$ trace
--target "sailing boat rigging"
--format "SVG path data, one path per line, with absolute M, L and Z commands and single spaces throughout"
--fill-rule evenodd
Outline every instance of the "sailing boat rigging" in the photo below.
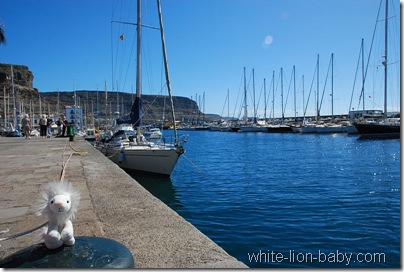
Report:
M 244 112 L 245 124 L 240 126 L 240 131 L 245 132 L 267 132 L 267 128 L 265 126 L 261 126 L 257 121 L 256 107 L 255 102 L 255 84 L 254 73 L 254 69 L 252 69 L 253 89 L 253 111 L 254 115 L 253 119 L 253 123 L 251 124 L 248 123 L 247 104 L 247 92 L 246 83 L 245 70 L 245 66 L 244 69 Z
M 385 54 L 382 63 L 384 67 L 384 108 L 383 119 L 378 121 L 368 122 L 354 122 L 354 126 L 355 126 L 359 133 L 361 138 L 400 138 L 400 118 L 387 118 L 387 83 L 388 61 L 388 0 L 385 0 L 385 34 L 384 41 L 385 49 L 384 47 Z
M 97 143 L 96 147 L 103 153 L 122 168 L 138 172 L 142 172 L 165 176 L 169 176 L 174 168 L 179 158 L 185 151 L 183 146 L 184 140 L 179 140 L 177 133 L 176 126 L 174 108 L 171 90 L 164 36 L 163 25 L 160 1 L 157 0 L 163 56 L 167 88 L 169 93 L 174 130 L 174 143 L 169 143 L 165 140 L 158 143 L 148 142 L 141 133 L 142 119 L 141 81 L 141 30 L 142 26 L 141 17 L 141 0 L 137 0 L 137 43 L 136 96 L 131 111 L 130 115 L 124 116 L 117 120 L 117 124 L 128 124 L 133 125 L 136 129 L 136 133 L 127 129 L 118 130 L 112 137 L 110 141 L 106 141 L 103 143 Z

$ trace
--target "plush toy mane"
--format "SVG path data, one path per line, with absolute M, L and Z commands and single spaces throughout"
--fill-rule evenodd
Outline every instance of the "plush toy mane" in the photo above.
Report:
M 42 215 L 48 217 L 49 223 L 53 223 L 58 225 L 62 225 L 68 220 L 74 219 L 76 212 L 77 212 L 80 199 L 80 195 L 79 191 L 75 190 L 70 182 L 63 181 L 61 182 L 52 182 L 48 184 L 43 188 L 40 200 L 39 207 L 39 215 Z M 50 209 L 49 202 L 55 195 L 65 195 L 70 197 L 71 202 L 71 206 L 70 210 L 64 213 L 55 213 Z

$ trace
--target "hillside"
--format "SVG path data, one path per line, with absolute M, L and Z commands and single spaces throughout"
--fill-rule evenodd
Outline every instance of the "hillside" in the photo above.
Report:
M 94 112 L 96 116 L 103 117 L 118 117 L 118 115 L 126 115 L 130 112 L 133 102 L 132 94 L 120 92 L 107 92 L 107 97 L 104 91 L 78 90 L 80 91 L 76 91 L 76 97 L 77 105 L 81 106 L 88 113 Z M 143 107 L 143 122 L 146 124 L 155 122 L 157 120 L 162 120 L 164 114 L 165 120 L 171 120 L 171 110 L 170 101 L 168 96 L 147 95 L 142 95 Z M 195 114 L 194 112 L 198 113 L 202 115 L 199 111 L 198 107 L 195 101 L 184 97 L 174 96 L 173 101 L 177 120 L 191 120 Z M 62 109 L 66 106 L 74 106 L 74 92 L 59 92 L 59 97 L 60 109 Z M 45 93 L 40 93 L 41 97 L 51 104 L 50 109 L 51 111 L 56 110 L 58 92 L 47 92 Z
M 17 112 L 23 112 L 39 114 L 40 113 L 63 114 L 64 106 L 74 106 L 74 90 L 66 92 L 41 92 L 33 86 L 33 82 L 34 76 L 27 66 L 21 65 L 12 65 L 14 77 L 14 87 L 16 95 L 16 104 Z M 116 92 L 112 92 L 108 91 L 106 96 L 105 91 L 85 90 L 78 90 L 76 93 L 77 106 L 81 106 L 88 115 L 94 113 L 95 117 L 108 118 L 118 117 L 118 114 L 123 115 L 129 114 L 134 99 L 130 93 Z M 148 124 L 162 119 L 164 114 L 165 120 L 171 120 L 171 110 L 169 96 L 153 95 L 142 95 L 143 105 L 143 123 Z M 0 112 L 1 118 L 4 118 L 5 108 L 9 112 L 7 116 L 12 119 L 12 105 L 13 101 L 11 67 L 11 64 L 0 64 L 0 88 L 3 92 L 0 96 Z M 182 121 L 189 122 L 198 118 L 200 121 L 203 117 L 195 101 L 185 97 L 174 96 L 173 101 L 177 120 Z M 209 115 L 210 119 L 219 119 L 220 117 L 216 115 Z M 6 108 L 4 105 L 4 99 L 6 99 Z

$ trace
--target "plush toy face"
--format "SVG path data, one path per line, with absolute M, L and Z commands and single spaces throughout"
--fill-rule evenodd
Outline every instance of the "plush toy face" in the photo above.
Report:
M 50 199 L 48 204 L 51 211 L 55 213 L 68 213 L 71 207 L 71 201 L 70 196 L 66 195 L 56 195 Z
M 42 215 L 48 218 L 49 224 L 56 224 L 60 226 L 64 225 L 68 220 L 73 220 L 77 211 L 80 199 L 80 192 L 75 189 L 70 182 L 62 181 L 64 182 L 51 182 L 44 186 L 41 192 L 41 198 L 39 202 L 38 215 Z

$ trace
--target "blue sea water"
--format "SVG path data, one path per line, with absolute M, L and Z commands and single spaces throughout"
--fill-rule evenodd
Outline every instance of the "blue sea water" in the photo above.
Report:
M 232 133 L 203 131 L 189 132 L 189 139 L 185 146 L 187 152 L 179 160 L 170 178 L 158 178 L 143 176 L 134 176 L 142 185 L 232 255 L 250 267 L 305 267 L 334 268 L 363 267 L 400 268 L 400 140 L 361 140 L 356 137 L 339 134 L 326 135 L 308 134 Z

